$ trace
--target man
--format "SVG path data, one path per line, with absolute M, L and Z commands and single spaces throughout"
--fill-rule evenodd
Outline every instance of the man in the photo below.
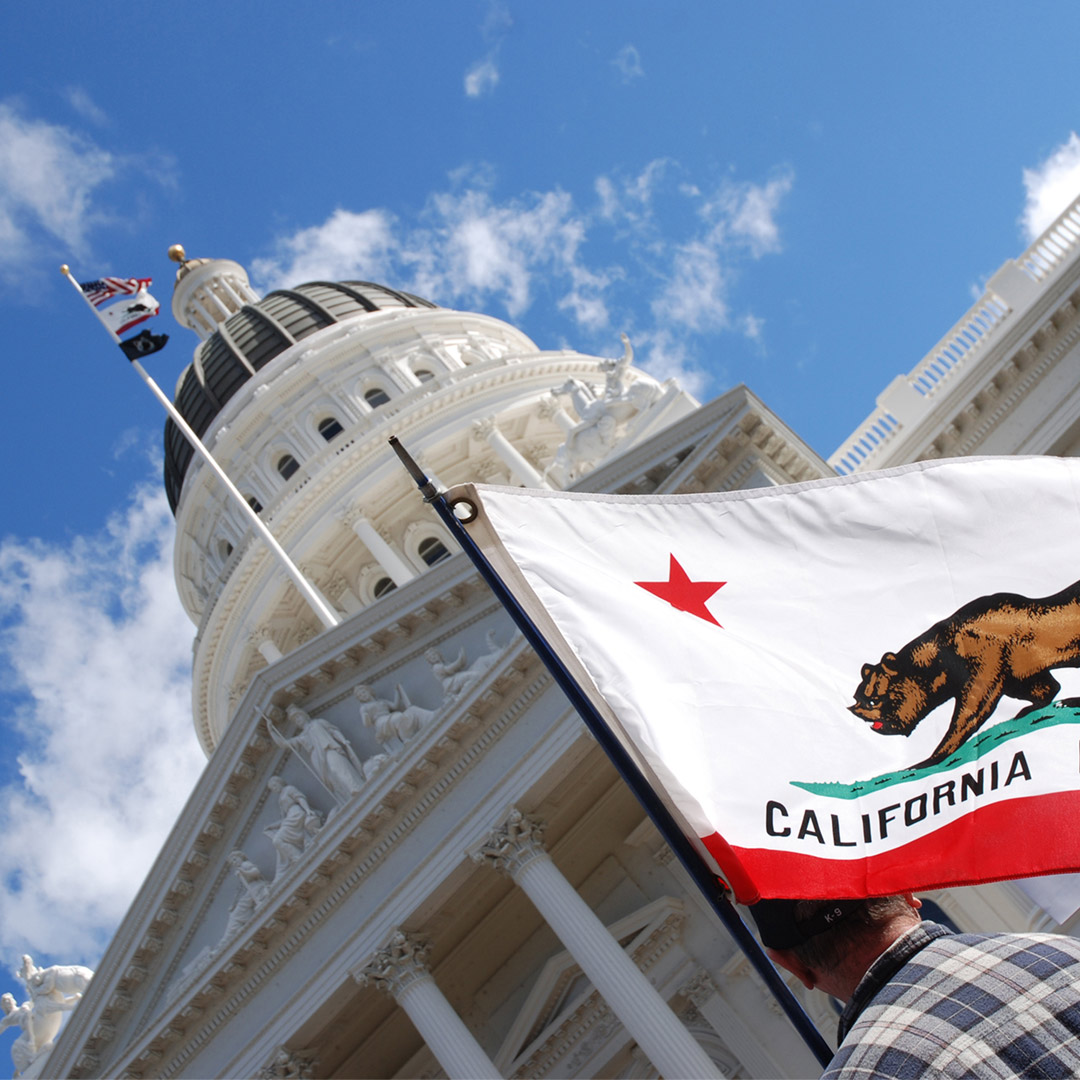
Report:
M 807 988 L 818 988 L 846 1002 L 837 1036 L 840 1047 L 822 1080 L 933 1077 L 1080 1077 L 1080 939 L 1050 934 L 954 934 L 939 924 L 920 921 L 920 901 L 908 893 L 892 897 L 830 901 L 766 900 L 751 907 L 769 958 L 798 977 Z

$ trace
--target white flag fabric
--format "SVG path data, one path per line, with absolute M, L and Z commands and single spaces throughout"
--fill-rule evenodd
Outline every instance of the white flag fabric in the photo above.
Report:
M 129 299 L 119 301 L 100 311 L 101 320 L 117 335 L 124 333 L 133 327 L 157 315 L 159 311 L 159 305 L 155 298 L 144 287 L 139 289 L 138 293 Z
M 465 527 L 691 836 L 701 839 L 740 902 L 766 897 L 855 897 L 1080 870 L 1080 459 L 984 458 L 914 464 L 894 470 L 749 491 L 667 496 L 622 496 L 463 485 L 446 494 L 476 504 L 479 517 Z

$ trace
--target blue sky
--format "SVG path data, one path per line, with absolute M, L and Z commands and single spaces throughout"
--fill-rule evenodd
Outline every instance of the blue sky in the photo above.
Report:
M 160 491 L 161 411 L 56 270 L 65 261 L 81 280 L 106 274 L 152 276 L 171 344 L 146 366 L 170 390 L 196 343 L 168 314 L 173 270 L 166 247 L 241 261 L 258 288 L 321 277 L 366 277 L 516 322 L 541 346 L 617 355 L 624 329 L 646 368 L 678 377 L 704 400 L 743 381 L 825 457 L 861 422 L 893 375 L 911 368 L 968 308 L 986 280 L 1080 191 L 1080 80 L 1057 46 L 1080 32 L 1075 4 L 621 3 L 253 3 L 129 6 L 42 1 L 0 10 L 0 303 L 7 384 L 0 503 L 0 712 L 7 751 L 0 773 L 0 969 L 14 968 L 22 951 L 67 962 L 95 962 L 201 767 L 187 707 L 191 629 L 171 593 L 170 522 Z

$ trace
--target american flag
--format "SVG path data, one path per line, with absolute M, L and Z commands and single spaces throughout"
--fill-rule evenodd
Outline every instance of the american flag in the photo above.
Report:
M 80 288 L 94 306 L 98 307 L 119 295 L 136 294 L 142 289 L 148 288 L 151 283 L 151 277 L 146 279 L 107 277 L 84 283 L 80 283 Z

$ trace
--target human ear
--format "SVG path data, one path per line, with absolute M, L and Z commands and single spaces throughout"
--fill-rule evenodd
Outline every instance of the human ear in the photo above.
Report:
M 791 950 L 782 950 L 766 947 L 765 952 L 774 964 L 792 973 L 808 989 L 814 989 L 817 984 L 817 977 L 814 971 L 801 962 L 797 955 Z

